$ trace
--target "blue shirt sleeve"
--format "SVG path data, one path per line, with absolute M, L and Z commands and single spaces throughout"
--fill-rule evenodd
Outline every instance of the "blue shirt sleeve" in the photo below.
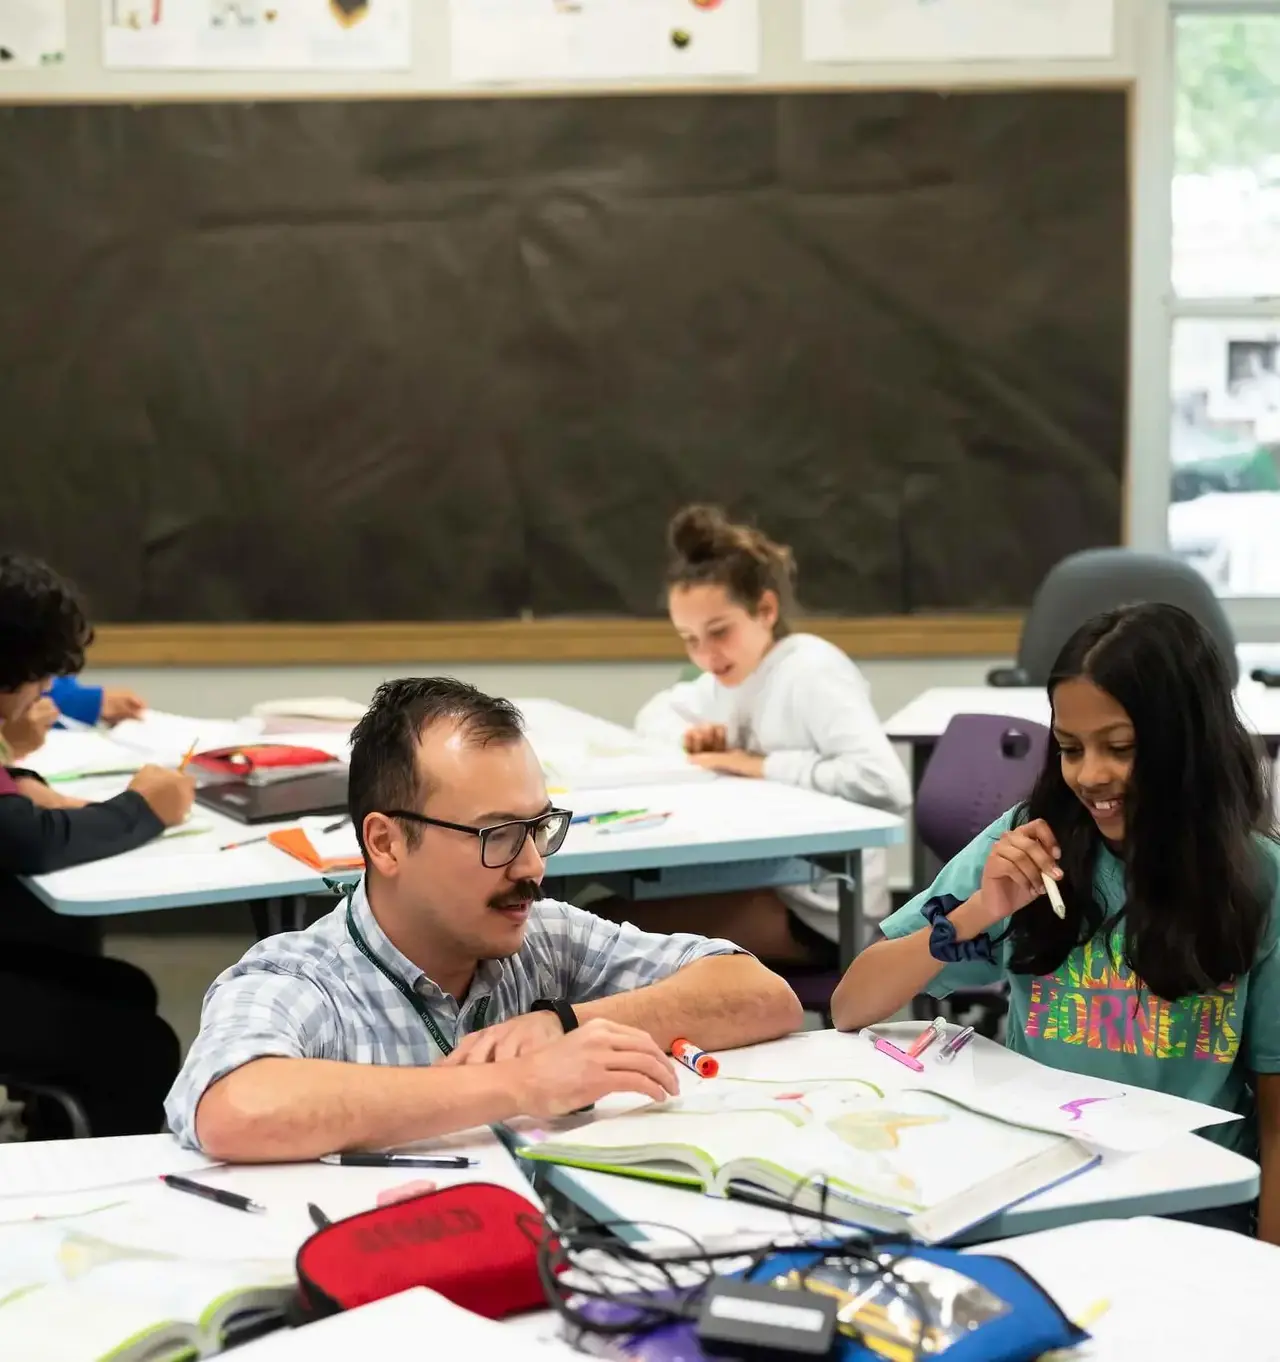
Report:
M 992 846 L 1013 823 L 1013 814 L 1011 810 L 981 833 L 945 866 L 929 888 L 914 898 L 882 922 L 881 930 L 888 939 L 897 939 L 911 934 L 927 926 L 922 910 L 930 899 L 943 895 L 951 895 L 963 902 L 980 888 L 983 869 Z M 962 962 L 944 966 L 925 991 L 934 997 L 942 998 L 959 989 L 989 986 L 1003 981 L 1006 976 L 1008 942 L 995 942 L 993 962 L 977 961 Z
M 103 688 L 83 685 L 72 676 L 57 677 L 50 686 L 49 694 L 59 711 L 76 721 L 88 724 L 96 724 L 100 717 L 103 701 Z

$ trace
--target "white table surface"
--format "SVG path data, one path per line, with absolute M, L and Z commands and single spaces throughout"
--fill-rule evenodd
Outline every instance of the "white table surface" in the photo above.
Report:
M 986 1240 L 1034 1232 L 1084 1220 L 1181 1213 L 1251 1201 L 1259 1192 L 1258 1164 L 1201 1136 L 1184 1133 L 1157 1148 L 1130 1155 L 1104 1154 L 1102 1164 L 987 1221 L 968 1238 Z M 547 1183 L 597 1219 L 648 1223 L 650 1228 L 631 1237 L 663 1253 L 688 1248 L 688 1236 L 658 1227 L 668 1226 L 727 1243 L 749 1236 L 782 1234 L 804 1228 L 804 1219 L 744 1203 L 708 1197 L 677 1187 L 611 1174 L 549 1165 Z M 794 1069 L 810 1081 L 846 1072 L 839 1058 L 845 1046 L 849 1051 L 848 1070 L 852 1071 L 866 1042 L 860 1036 L 806 1032 L 771 1046 L 775 1070 Z M 1028 1061 L 978 1036 L 966 1049 L 983 1082 L 994 1084 L 1015 1075 Z M 702 1081 L 681 1071 L 682 1089 Z M 878 1032 L 891 1034 L 895 1028 L 877 1027 Z M 763 1071 L 752 1068 L 749 1073 L 762 1078 Z M 751 1056 L 750 1048 L 734 1056 Z
M 884 728 L 891 741 L 913 743 L 930 743 L 939 738 L 954 715 L 966 713 L 1005 715 L 1047 724 L 1050 718 L 1050 708 L 1045 689 L 1038 687 L 1017 687 L 1011 688 L 979 686 L 934 688 L 923 692 L 887 720 Z M 1242 717 L 1250 728 L 1269 743 L 1280 742 L 1280 691 L 1246 679 L 1236 689 L 1237 704 Z
M 1070 1313 L 1083 1314 L 1091 1302 L 1108 1299 L 1111 1309 L 1091 1328 L 1096 1340 L 1078 1351 L 1080 1362 L 1119 1362 L 1136 1357 L 1224 1356 L 1223 1346 L 1248 1343 L 1257 1348 L 1272 1309 L 1265 1293 L 1275 1280 L 1280 1250 L 1236 1236 L 1189 1225 L 1134 1221 L 1110 1226 L 1080 1224 L 1052 1235 L 1001 1245 L 999 1251 L 1015 1257 Z M 205 1255 L 230 1261 L 268 1256 L 289 1260 L 313 1230 L 306 1205 L 313 1202 L 335 1220 L 373 1207 L 380 1192 L 424 1176 L 443 1186 L 479 1179 L 506 1185 L 537 1202 L 519 1167 L 488 1133 L 474 1131 L 430 1144 L 430 1148 L 469 1153 L 481 1165 L 467 1172 L 334 1168 L 314 1163 L 214 1168 L 194 1175 L 198 1180 L 247 1194 L 267 1206 L 266 1216 L 245 1216 L 158 1185 L 170 1136 L 155 1136 L 156 1165 L 146 1182 L 114 1190 L 32 1198 L 0 1195 L 0 1224 L 40 1215 L 73 1214 L 126 1198 L 135 1209 L 140 1245 L 152 1241 L 146 1226 L 157 1225 L 162 1247 L 172 1248 L 198 1234 Z M 691 1204 L 733 1206 L 738 1213 L 757 1209 L 636 1183 L 654 1201 L 644 1209 L 647 1216 L 681 1215 Z M 503 1323 L 513 1339 L 555 1339 L 560 1333 L 556 1316 L 545 1310 Z M 86 1140 L 63 1152 L 64 1157 L 79 1153 L 92 1165 L 101 1141 Z M 0 1189 L 6 1185 L 7 1152 L 18 1146 L 0 1146 Z M 760 1211 L 771 1223 L 755 1227 L 767 1234 L 777 1231 L 777 1213 Z M 1193 1336 L 1198 1345 L 1193 1354 L 1178 1352 L 1178 1344 Z M 1232 1288 L 1243 1292 L 1238 1305 L 1227 1308 Z M 1179 1293 L 1176 1310 L 1167 1309 L 1171 1291 Z M 1206 1272 L 1212 1279 L 1212 1290 L 1204 1291 Z
M 548 878 L 581 877 L 671 868 L 785 861 L 792 858 L 848 854 L 903 842 L 906 826 L 897 816 L 798 788 L 767 782 L 720 777 L 670 784 L 585 789 L 554 798 L 579 813 L 641 807 L 672 814 L 661 826 L 639 831 L 609 832 L 586 825 L 573 826 L 562 850 L 548 864 Z M 263 841 L 224 852 L 223 845 L 258 838 L 275 828 L 332 822 L 332 817 L 247 826 L 197 805 L 192 818 L 211 827 L 202 834 L 160 840 L 124 855 L 26 880 L 30 888 L 55 911 L 66 915 L 91 916 L 250 900 L 291 898 L 325 891 L 324 880 L 304 865 Z M 64 783 L 59 789 L 88 798 L 103 798 L 125 787 L 127 778 Z M 587 731 L 617 727 L 549 702 L 540 702 L 565 729 L 576 716 Z

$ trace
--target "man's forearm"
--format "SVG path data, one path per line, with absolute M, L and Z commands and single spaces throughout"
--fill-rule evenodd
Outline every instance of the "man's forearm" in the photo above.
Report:
M 512 1062 L 467 1068 L 377 1066 L 312 1059 L 267 1057 L 248 1063 L 209 1086 L 198 1104 L 195 1126 L 201 1148 L 212 1157 L 232 1162 L 302 1161 L 339 1150 L 400 1144 L 509 1119 L 518 1112 L 520 1100 Z
M 750 956 L 718 956 L 696 961 L 657 984 L 573 1007 L 581 1022 L 600 1017 L 646 1031 L 665 1051 L 677 1038 L 686 1037 L 703 1049 L 731 1048 L 771 1039 L 791 1033 L 800 1026 L 804 1012 L 785 981 Z

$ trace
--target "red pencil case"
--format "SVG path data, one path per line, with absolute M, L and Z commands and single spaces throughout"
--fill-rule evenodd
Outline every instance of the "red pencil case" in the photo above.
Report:
M 331 754 L 320 749 L 282 744 L 258 744 L 218 749 L 200 753 L 192 757 L 188 765 L 214 774 L 244 777 L 254 771 L 276 768 L 302 768 L 336 763 L 337 759 Z
M 319 1230 L 300 1247 L 296 1260 L 301 1308 L 310 1319 L 357 1307 L 416 1286 L 427 1286 L 463 1308 L 494 1320 L 547 1306 L 538 1268 L 538 1246 L 553 1236 L 544 1217 L 528 1200 L 506 1187 L 485 1183 L 467 1183 L 436 1190 L 352 1216 Z

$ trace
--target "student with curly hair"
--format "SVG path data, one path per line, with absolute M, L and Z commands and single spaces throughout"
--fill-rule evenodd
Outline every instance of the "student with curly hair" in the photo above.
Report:
M 195 789 L 190 777 L 151 766 L 139 772 L 126 792 L 97 804 L 59 794 L 5 754 L 0 772 L 0 1080 L 51 1084 L 69 1089 L 85 1106 L 95 1135 L 142 1133 L 161 1128 L 163 1097 L 178 1068 L 178 1046 L 172 1032 L 156 1015 L 156 995 L 148 976 L 131 966 L 72 948 L 74 935 L 23 887 L 17 877 L 59 870 L 128 851 L 152 839 L 187 817 Z M 0 555 L 0 740 L 39 703 L 53 676 L 78 673 L 93 634 L 75 591 L 45 564 L 20 554 Z

